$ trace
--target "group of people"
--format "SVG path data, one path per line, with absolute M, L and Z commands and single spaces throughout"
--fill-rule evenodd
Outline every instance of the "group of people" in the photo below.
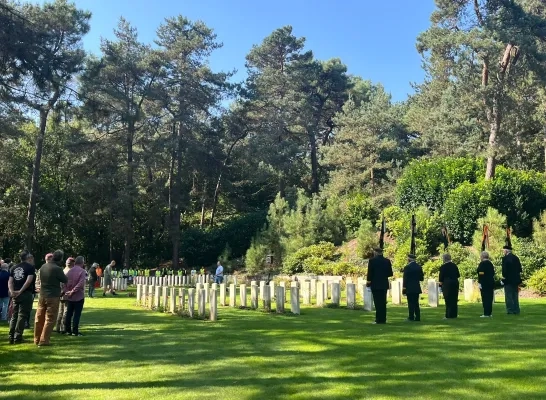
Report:
M 367 276 L 367 287 L 372 293 L 376 311 L 376 318 L 373 324 L 385 324 L 387 320 L 387 292 L 390 286 L 388 279 L 394 275 L 390 260 L 384 257 L 382 248 L 374 249 L 375 256 L 369 261 Z M 519 301 L 519 289 L 521 282 L 522 266 L 518 257 L 513 253 L 510 244 L 503 247 L 502 270 L 502 276 L 500 283 L 504 288 L 507 314 L 520 315 Z M 416 261 L 416 255 L 408 254 L 408 262 L 403 271 L 403 295 L 407 296 L 408 310 L 408 316 L 407 321 L 421 321 L 419 298 L 422 292 L 421 283 L 424 279 L 423 269 Z M 439 274 L 439 286 L 445 300 L 445 319 L 458 318 L 458 304 L 460 272 L 456 264 L 452 262 L 450 254 L 446 253 L 443 257 L 443 262 Z M 476 270 L 478 284 L 481 294 L 483 309 L 482 318 L 491 318 L 493 309 L 495 283 L 495 268 L 487 251 L 482 251 L 481 260 Z
M 102 271 L 99 265 L 95 263 L 86 271 L 85 266 L 84 256 L 68 257 L 63 267 L 64 254 L 61 249 L 46 255 L 44 264 L 40 267 L 35 266 L 34 256 L 29 251 L 23 251 L 20 255 L 20 263 L 14 266 L 8 258 L 0 263 L 0 302 L 1 312 L 0 317 L 3 322 L 8 320 L 8 310 L 11 306 L 11 317 L 9 323 L 9 344 L 22 343 L 24 330 L 30 327 L 29 323 L 35 297 L 38 296 L 38 304 L 35 316 L 34 333 L 34 343 L 39 346 L 49 346 L 51 335 L 55 328 L 58 333 L 67 335 L 82 336 L 79 327 L 85 299 L 85 284 L 89 283 L 88 297 L 94 297 L 94 291 L 102 276 L 104 287 L 103 297 L 108 293 L 115 295 L 112 285 L 113 269 L 115 265 L 114 260 Z

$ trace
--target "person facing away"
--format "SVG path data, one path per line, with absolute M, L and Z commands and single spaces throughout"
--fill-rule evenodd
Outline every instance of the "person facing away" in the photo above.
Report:
M 113 295 L 117 295 L 113 289 L 112 278 L 113 280 L 113 269 L 117 263 L 113 260 L 112 259 L 111 263 L 106 266 L 103 272 L 104 276 L 103 293 L 103 297 L 106 296 L 107 291 Z
M 424 274 L 421 266 L 416 261 L 416 256 L 412 254 L 408 254 L 408 263 L 404 269 L 403 274 L 403 293 L 407 296 L 409 317 L 408 317 L 407 321 L 420 321 L 420 314 L 419 297 L 422 292 L 420 282 L 424 281 Z
M 7 263 L 2 263 L 0 266 L 0 321 L 4 322 L 7 321 L 8 310 L 9 302 L 9 279 L 10 275 L 9 268 Z
M 372 293 L 376 311 L 376 318 L 374 324 L 385 324 L 387 312 L 386 308 L 387 300 L 387 292 L 389 288 L 389 277 L 393 276 L 392 266 L 391 262 L 387 258 L 383 257 L 383 249 L 378 248 L 374 250 L 374 257 L 369 261 L 367 273 L 367 286 Z
M 32 308 L 34 288 L 33 284 L 35 277 L 34 257 L 29 251 L 23 251 L 20 256 L 21 263 L 11 267 L 10 272 L 10 277 L 8 282 L 9 292 L 13 302 L 13 313 L 10 321 L 9 338 L 9 343 L 11 344 L 23 342 L 23 335 L 28 316 Z
M 89 280 L 88 297 L 92 298 L 94 297 L 95 285 L 98 279 L 97 268 L 100 266 L 96 263 L 93 263 L 88 272 L 89 276 Z
M 443 294 L 445 302 L 446 310 L 444 319 L 458 318 L 458 306 L 459 284 L 460 273 L 457 265 L 452 262 L 451 254 L 443 254 L 443 263 L 440 268 L 439 277 L 439 285 Z
M 66 333 L 64 322 L 66 318 L 67 307 L 66 306 L 66 297 L 62 294 L 61 295 L 59 309 L 57 317 L 56 327 L 57 333 L 64 334 Z M 65 275 L 66 275 L 74 265 L 74 258 L 70 257 L 66 261 L 65 267 L 63 271 Z M 61 285 L 61 294 L 65 291 L 64 285 Z
M 217 268 L 215 274 L 215 283 L 220 284 L 224 283 L 223 282 L 224 268 L 221 264 L 221 263 L 220 259 L 217 263 Z
M 82 336 L 79 330 L 79 324 L 84 304 L 84 295 L 86 276 L 86 272 L 84 268 L 85 258 L 79 255 L 75 260 L 74 266 L 67 272 L 67 282 L 65 286 L 65 294 L 67 301 L 67 310 L 64 324 L 67 335 Z
M 489 253 L 484 250 L 481 254 L 481 261 L 477 269 L 479 287 L 481 294 L 483 308 L 484 312 L 481 318 L 488 318 L 492 317 L 492 313 L 494 292 L 494 283 L 495 271 L 494 266 L 489 259 Z
M 59 264 L 61 264 L 64 254 L 62 250 L 56 250 L 53 254 L 53 259 L 45 264 L 40 269 L 40 292 L 39 296 L 38 307 L 35 318 L 34 343 L 39 346 L 46 346 L 50 345 L 50 338 L 58 315 L 61 293 L 61 284 L 66 283 L 67 278 Z
M 502 277 L 501 282 L 504 286 L 506 310 L 507 310 L 507 314 L 520 315 L 519 298 L 519 286 L 522 282 L 521 276 L 522 270 L 522 266 L 518 257 L 512 253 L 512 249 L 510 245 L 503 246 L 504 257 L 502 259 Z

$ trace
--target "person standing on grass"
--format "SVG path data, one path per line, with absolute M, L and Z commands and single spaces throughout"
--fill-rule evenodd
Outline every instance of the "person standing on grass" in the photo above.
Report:
M 84 267 L 85 260 L 83 256 L 78 256 L 75 260 L 75 264 L 67 274 L 67 283 L 65 286 L 65 294 L 67 301 L 67 310 L 64 324 L 67 335 L 82 336 L 79 330 L 79 324 L 84 304 L 84 297 L 86 274 Z
M 221 260 L 217 262 L 217 267 L 215 275 L 215 283 L 220 284 L 224 283 L 223 282 L 224 268 L 221 264 Z
M 477 269 L 479 289 L 480 289 L 484 313 L 481 317 L 484 318 L 491 318 L 492 314 L 495 279 L 494 281 L 495 271 L 494 266 L 489 259 L 489 253 L 484 250 L 481 254 L 481 261 Z
M 459 284 L 460 273 L 457 265 L 453 263 L 450 254 L 443 254 L 443 264 L 440 268 L 439 277 L 439 284 L 445 300 L 446 311 L 444 319 L 458 318 L 458 306 Z
M 0 321 L 4 322 L 8 321 L 7 320 L 9 301 L 9 279 L 10 275 L 8 265 L 7 263 L 2 263 L 0 266 Z
M 66 317 L 67 308 L 66 301 L 67 301 L 65 296 L 61 294 L 59 310 L 57 316 L 56 329 L 57 333 L 64 334 L 66 333 L 66 328 L 64 324 Z M 74 258 L 70 257 L 66 260 L 66 265 L 63 271 L 66 276 L 70 270 L 74 265 Z M 64 285 L 61 285 L 61 292 L 64 293 L 65 291 Z
M 97 267 L 100 266 L 96 263 L 93 263 L 88 273 L 89 273 L 89 280 L 88 297 L 92 298 L 94 297 L 95 285 L 98 279 L 97 271 Z
M 27 318 L 31 311 L 33 299 L 33 293 L 34 289 L 33 285 L 35 277 L 34 256 L 27 251 L 23 251 L 20 256 L 21 263 L 16 265 L 11 268 L 9 282 L 8 280 L 9 293 L 13 303 L 13 313 L 10 321 L 9 338 L 9 343 L 11 344 L 23 342 L 23 335 Z
M 393 276 L 392 266 L 391 262 L 387 258 L 383 257 L 383 249 L 379 248 L 374 249 L 374 257 L 369 261 L 367 273 L 367 285 L 368 290 L 371 290 L 376 310 L 376 318 L 374 324 L 385 324 L 387 313 L 386 307 L 387 303 L 387 292 L 389 288 L 389 280 L 388 278 Z
M 56 319 L 59 313 L 59 308 L 61 293 L 61 284 L 66 283 L 67 278 L 59 264 L 61 264 L 64 254 L 62 250 L 56 250 L 53 254 L 53 260 L 43 265 L 40 269 L 40 288 L 38 306 L 35 319 L 34 338 L 34 344 L 41 346 L 48 346 L 50 343 L 50 337 L 56 322 Z
M 407 321 L 411 321 L 420 322 L 420 314 L 419 297 L 422 292 L 420 282 L 424 281 L 424 274 L 421 266 L 416 261 L 416 256 L 412 254 L 408 254 L 408 265 L 404 268 L 403 277 L 403 293 L 407 296 L 409 316 Z
M 106 266 L 103 272 L 104 276 L 103 283 L 103 297 L 105 297 L 107 292 L 111 293 L 112 295 L 116 295 L 115 291 L 113 289 L 112 279 L 113 277 L 113 269 L 117 263 L 113 260 L 111 263 Z
M 521 276 L 522 270 L 522 266 L 518 257 L 512 253 L 512 248 L 510 244 L 506 244 L 503 248 L 504 257 L 502 259 L 502 277 L 501 282 L 504 286 L 506 310 L 507 310 L 507 314 L 520 315 L 519 298 L 519 286 L 522 282 Z

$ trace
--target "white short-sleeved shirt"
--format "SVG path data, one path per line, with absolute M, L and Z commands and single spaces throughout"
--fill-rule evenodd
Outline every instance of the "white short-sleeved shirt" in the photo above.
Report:
M 217 267 L 216 272 L 216 276 L 223 276 L 223 265 L 222 267 L 221 265 Z

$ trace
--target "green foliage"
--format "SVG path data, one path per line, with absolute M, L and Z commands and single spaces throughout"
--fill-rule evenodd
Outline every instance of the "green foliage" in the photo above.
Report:
M 480 218 L 478 221 L 478 229 L 475 231 L 473 241 L 473 247 L 479 251 L 481 250 L 483 230 L 483 226 L 487 225 L 489 229 L 489 246 L 485 250 L 489 252 L 491 261 L 496 265 L 497 265 L 502 254 L 502 248 L 505 244 L 506 232 L 505 225 L 506 227 L 506 217 L 493 208 L 489 208 L 485 217 Z
M 439 271 L 442 264 L 442 260 L 437 258 L 435 259 L 431 259 L 425 262 L 422 266 L 425 277 L 426 278 L 431 278 L 438 279 L 439 275 Z
M 533 222 L 533 236 L 532 236 L 534 243 L 538 246 L 546 246 L 546 212 L 542 212 L 539 218 L 535 219 Z
M 483 170 L 483 164 L 477 160 L 465 158 L 439 158 L 430 160 L 418 160 L 411 163 L 404 171 L 403 175 L 397 182 L 396 194 L 398 204 L 405 209 L 410 210 L 416 209 L 420 206 L 424 206 L 430 210 L 441 211 L 450 191 L 456 188 L 464 182 L 475 183 Z
M 408 264 L 408 260 L 407 256 L 410 254 L 411 240 L 407 239 L 405 242 L 397 246 L 394 253 L 393 262 L 393 269 L 397 271 L 402 271 L 404 267 Z M 417 262 L 422 266 L 429 258 L 429 252 L 426 245 L 425 241 L 417 237 L 415 241 L 416 245 L 416 252 Z M 386 254 L 390 254 L 391 250 Z
M 506 215 L 508 225 L 513 228 L 514 233 L 521 237 L 529 237 L 532 233 L 532 223 L 533 219 L 538 218 L 543 210 L 546 209 L 546 179 L 543 174 L 533 171 L 523 171 L 511 169 L 499 166 L 496 171 L 495 178 L 492 183 L 492 189 L 491 206 L 495 208 L 504 215 Z
M 357 234 L 357 256 L 366 259 L 370 259 L 373 255 L 373 249 L 379 246 L 379 242 L 378 237 L 377 230 L 372 224 L 369 220 L 362 220 L 360 227 Z
M 512 243 L 514 252 L 519 258 L 522 265 L 522 281 L 527 279 L 538 270 L 546 267 L 546 248 L 543 246 L 538 246 L 530 239 L 524 238 L 512 237 Z
M 536 271 L 531 275 L 527 281 L 527 286 L 531 289 L 538 294 L 542 295 L 546 295 L 546 268 L 543 268 Z
M 444 216 L 448 230 L 452 240 L 460 242 L 464 244 L 471 244 L 473 235 L 477 228 L 479 218 L 485 216 L 490 199 L 490 190 L 487 182 L 472 183 L 465 182 L 448 193 L 443 209 L 444 211 Z
M 471 255 L 471 251 L 459 243 L 455 242 L 449 245 L 447 251 L 451 256 L 453 262 L 458 265 L 468 259 Z M 443 252 L 439 250 L 440 253 Z
M 349 235 L 356 233 L 359 229 L 363 220 L 366 220 L 374 222 L 379 218 L 379 213 L 372 201 L 368 196 L 361 192 L 358 192 L 347 196 L 345 199 L 340 200 L 342 212 L 340 217 Z
M 302 248 L 287 257 L 283 263 L 283 272 L 287 274 L 292 274 L 304 272 L 315 273 L 320 273 L 325 263 L 338 260 L 340 256 L 334 244 L 329 242 L 321 242 L 321 243 Z

